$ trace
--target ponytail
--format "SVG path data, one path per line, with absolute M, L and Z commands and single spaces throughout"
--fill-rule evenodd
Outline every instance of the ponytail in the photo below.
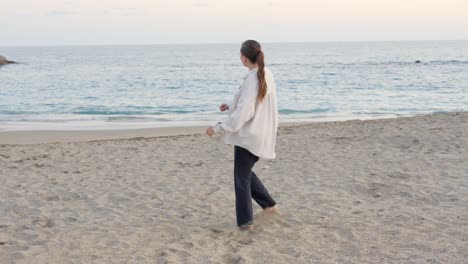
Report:
M 263 100 L 266 94 L 267 90 L 267 86 L 265 76 L 265 72 L 264 67 L 265 69 L 264 59 L 264 55 L 263 51 L 260 50 L 256 61 L 258 67 L 257 74 L 259 81 L 259 88 L 258 95 L 257 97 L 260 102 Z
M 257 100 L 261 102 L 266 95 L 267 91 L 267 87 L 265 75 L 265 71 L 264 54 L 259 43 L 254 40 L 248 40 L 243 43 L 242 44 L 240 52 L 249 59 L 252 63 L 256 63 L 258 67 L 257 71 L 257 75 L 259 80 L 259 88 L 258 93 Z

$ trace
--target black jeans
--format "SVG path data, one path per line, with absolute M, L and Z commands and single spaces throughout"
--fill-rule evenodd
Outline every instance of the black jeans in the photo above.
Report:
M 236 209 L 237 225 L 240 226 L 246 224 L 253 224 L 253 219 L 252 198 L 263 208 L 271 207 L 276 204 L 275 200 L 270 195 L 265 187 L 257 176 L 252 170 L 253 167 L 260 158 L 246 149 L 235 145 L 234 148 L 234 178 L 236 202 Z

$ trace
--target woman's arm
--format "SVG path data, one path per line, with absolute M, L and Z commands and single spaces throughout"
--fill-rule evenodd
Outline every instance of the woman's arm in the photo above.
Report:
M 257 98 L 258 90 L 258 81 L 255 75 L 251 75 L 246 78 L 243 88 L 242 86 L 241 88 L 236 108 L 229 116 L 222 120 L 219 125 L 214 127 L 215 132 L 219 132 L 221 129 L 230 132 L 236 132 L 244 124 L 254 116 L 255 110 L 255 106 Z

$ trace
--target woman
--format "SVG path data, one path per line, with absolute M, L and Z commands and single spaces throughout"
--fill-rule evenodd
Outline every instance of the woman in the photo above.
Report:
M 216 125 L 207 128 L 206 132 L 209 137 L 220 131 L 225 130 L 224 143 L 234 145 L 234 173 L 237 225 L 242 230 L 254 230 L 253 219 L 252 198 L 267 212 L 277 212 L 278 209 L 276 203 L 252 169 L 254 165 L 260 158 L 267 159 L 272 159 L 276 158 L 275 150 L 276 136 L 278 124 L 278 115 L 275 84 L 273 74 L 264 64 L 264 55 L 259 42 L 252 40 L 247 40 L 242 45 L 240 51 L 240 58 L 243 64 L 250 70 L 244 77 L 243 82 L 235 96 L 232 104 L 220 104 L 220 111 L 230 110 L 228 116 Z

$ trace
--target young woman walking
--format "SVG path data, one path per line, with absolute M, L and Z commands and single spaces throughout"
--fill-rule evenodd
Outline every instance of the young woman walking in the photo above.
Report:
M 240 58 L 244 66 L 249 69 L 231 104 L 220 104 L 220 111 L 229 111 L 228 116 L 214 126 L 207 127 L 206 132 L 210 137 L 216 133 L 225 130 L 224 143 L 234 145 L 234 178 L 236 202 L 236 210 L 237 224 L 241 230 L 254 230 L 253 220 L 252 197 L 267 213 L 277 212 L 278 208 L 275 201 L 252 169 L 259 158 L 272 159 L 276 158 L 275 149 L 276 137 L 278 125 L 278 115 L 275 82 L 272 72 L 265 66 L 263 52 L 259 43 L 253 40 L 247 40 L 242 45 L 240 51 Z

